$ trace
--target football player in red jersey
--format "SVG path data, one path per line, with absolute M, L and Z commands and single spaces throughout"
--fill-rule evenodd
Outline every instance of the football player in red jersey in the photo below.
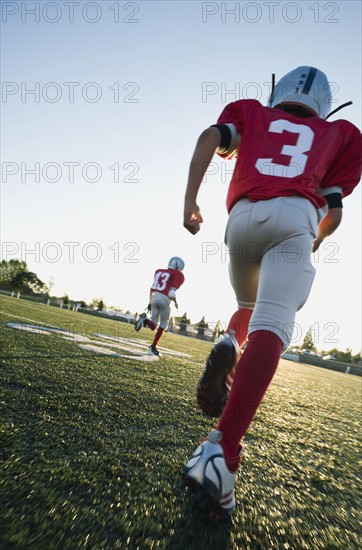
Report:
M 316 271 L 311 263 L 311 251 L 316 251 L 322 242 L 338 228 L 342 218 L 342 199 L 351 193 L 360 180 L 362 141 L 360 130 L 346 120 L 327 121 L 331 106 L 331 90 L 325 73 L 313 67 L 303 66 L 291 71 L 280 80 L 273 90 L 267 108 L 254 100 L 239 100 L 226 106 L 216 123 L 200 135 L 191 162 L 184 207 L 184 227 L 193 234 L 197 233 L 203 220 L 197 202 L 197 194 L 208 166 L 215 152 L 225 158 L 237 158 L 227 197 L 228 221 L 224 239 L 230 251 L 229 271 L 238 306 L 229 323 L 226 338 L 214 347 L 198 387 L 198 403 L 207 414 L 223 413 L 217 427 L 197 449 L 185 468 L 183 479 L 196 501 L 210 509 L 210 514 L 228 518 L 235 509 L 234 486 L 240 458 L 241 442 L 275 373 L 281 353 L 288 347 L 293 333 L 295 314 L 307 300 Z M 235 373 L 229 396 L 226 401 L 225 379 L 236 363 Z M 239 355 L 238 348 L 248 338 L 243 355 Z
M 170 304 L 172 300 L 178 309 L 176 297 L 176 290 L 183 284 L 185 279 L 182 272 L 185 265 L 184 261 L 180 258 L 175 256 L 170 259 L 167 269 L 157 269 L 154 275 L 154 280 L 150 290 L 149 303 L 147 310 L 151 312 L 151 317 L 149 320 L 146 313 L 141 314 L 135 325 L 135 330 L 138 331 L 145 326 L 153 330 L 159 325 L 154 339 L 149 349 L 151 354 L 159 356 L 160 354 L 156 347 L 168 325 L 170 313 Z

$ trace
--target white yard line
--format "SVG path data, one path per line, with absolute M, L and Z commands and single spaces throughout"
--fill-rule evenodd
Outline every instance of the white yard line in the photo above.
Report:
M 54 325 L 41 321 L 28 318 L 17 315 L 12 314 L 0 311 L 0 314 L 5 315 L 19 319 L 30 321 L 34 323 L 45 325 L 52 327 L 54 326 Z

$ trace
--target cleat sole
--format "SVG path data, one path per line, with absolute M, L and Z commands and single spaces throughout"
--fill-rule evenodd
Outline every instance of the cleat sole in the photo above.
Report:
M 186 493 L 189 498 L 189 502 L 192 510 L 200 510 L 206 514 L 212 522 L 224 521 L 230 518 L 232 512 L 223 509 L 207 490 L 193 479 L 184 474 L 183 474 L 181 482 L 181 487 L 186 489 Z
M 203 374 L 198 384 L 196 392 L 196 399 L 198 406 L 206 416 L 213 418 L 220 417 L 227 401 L 232 383 L 235 367 L 240 357 L 240 350 L 237 349 L 230 339 L 216 344 L 209 357 Z

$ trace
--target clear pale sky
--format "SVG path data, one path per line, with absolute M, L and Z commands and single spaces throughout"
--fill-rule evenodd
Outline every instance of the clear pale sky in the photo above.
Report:
M 237 305 L 228 279 L 227 256 L 223 241 L 226 218 L 225 198 L 233 164 L 214 158 L 198 199 L 205 221 L 199 234 L 193 237 L 182 227 L 182 208 L 189 163 L 199 133 L 215 121 L 226 104 L 241 98 L 256 98 L 266 105 L 273 71 L 277 79 L 297 65 L 313 65 L 323 70 L 332 82 L 334 107 L 352 99 L 353 105 L 332 118 L 345 118 L 361 128 L 361 5 L 359 1 L 327 2 L 201 2 L 195 1 L 2 2 L 2 259 L 24 259 L 45 283 L 54 278 L 53 294 L 89 301 L 98 296 L 111 305 L 140 312 L 146 306 L 154 269 L 165 266 L 172 255 L 184 257 L 186 282 L 178 294 L 181 315 L 186 312 L 194 323 L 204 315 L 209 324 L 220 320 L 225 325 Z M 344 223 L 314 257 L 317 275 L 309 300 L 297 317 L 294 343 L 299 345 L 310 325 L 318 349 L 352 348 L 355 353 L 360 350 L 361 186 L 344 203 Z

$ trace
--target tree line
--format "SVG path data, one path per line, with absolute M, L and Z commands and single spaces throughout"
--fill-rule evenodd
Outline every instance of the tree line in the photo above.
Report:
M 52 284 L 46 284 L 40 280 L 36 273 L 29 271 L 28 267 L 25 261 L 14 259 L 7 261 L 3 260 L 0 264 L 0 286 L 5 289 L 25 294 L 49 297 Z M 180 334 L 186 334 L 188 326 L 193 326 L 198 338 L 204 339 L 206 330 L 210 328 L 203 315 L 199 322 L 193 325 L 186 312 L 181 316 L 175 317 L 175 321 L 179 327 Z M 349 363 L 359 363 L 361 360 L 361 354 L 357 354 L 353 355 L 351 348 L 347 348 L 345 352 L 335 348 L 330 350 L 321 352 L 321 356 L 331 355 L 338 361 Z M 317 353 L 317 348 L 314 342 L 312 327 L 310 327 L 307 332 L 301 346 L 293 346 L 298 351 L 306 350 Z M 94 298 L 88 307 L 84 301 L 80 301 L 80 305 L 85 308 L 89 307 L 99 311 L 104 310 L 106 306 L 102 298 Z M 212 336 L 215 341 L 225 331 L 221 330 L 221 324 L 218 320 L 212 331 Z M 70 303 L 70 298 L 66 293 L 62 298 L 64 306 Z M 130 313 L 128 309 L 126 313 Z
M 336 348 L 333 348 L 327 351 L 324 350 L 320 352 L 320 356 L 332 356 L 337 361 L 354 364 L 359 364 L 361 360 L 361 355 L 362 354 L 358 353 L 354 355 L 351 348 L 347 348 L 346 351 L 342 351 Z M 318 353 L 317 348 L 313 339 L 313 332 L 312 327 L 309 327 L 301 346 L 294 346 L 294 348 L 301 351 L 306 350 L 316 353 Z
M 34 272 L 29 271 L 27 264 L 23 261 L 12 259 L 8 261 L 3 260 L 0 264 L 0 285 L 4 288 L 22 293 L 40 295 L 49 293 L 49 287 L 42 281 L 38 277 Z
M 206 330 L 210 328 L 208 323 L 206 321 L 204 315 L 199 322 L 193 325 L 185 312 L 182 317 L 175 317 L 175 321 L 179 327 L 180 333 L 187 333 L 187 327 L 192 325 L 195 329 L 197 336 L 202 339 L 205 336 Z M 225 332 L 221 328 L 221 324 L 220 320 L 218 320 L 212 331 L 212 338 L 216 339 Z
M 40 280 L 36 273 L 30 271 L 25 261 L 14 259 L 7 261 L 4 260 L 0 262 L 0 287 L 9 291 L 19 292 L 26 295 L 43 296 L 47 299 L 51 291 L 54 281 L 51 281 L 47 284 Z M 83 300 L 78 301 L 81 307 L 94 309 L 101 311 L 106 307 L 104 301 L 100 298 L 94 298 L 88 306 Z M 68 294 L 65 294 L 60 298 L 65 306 L 74 301 L 69 298 Z

